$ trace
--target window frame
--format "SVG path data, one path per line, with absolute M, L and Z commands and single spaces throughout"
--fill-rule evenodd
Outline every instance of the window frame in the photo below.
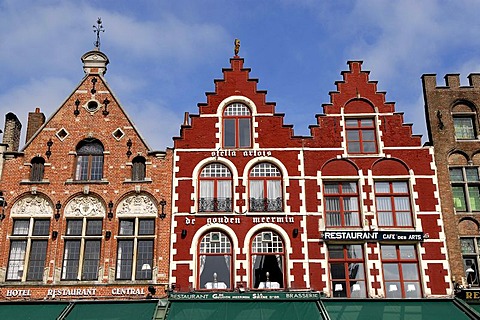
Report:
M 142 156 L 137 156 L 132 159 L 131 176 L 131 180 L 135 182 L 145 181 L 146 177 L 146 159 Z
M 327 247 L 328 254 L 327 259 L 330 277 L 331 297 L 357 298 L 367 298 L 367 283 L 365 265 L 365 260 L 363 244 L 328 244 Z M 361 264 L 363 269 L 363 277 L 358 279 L 350 279 L 350 264 Z M 345 278 L 333 278 L 332 269 L 332 264 L 343 264 L 345 274 Z M 361 250 L 361 258 L 349 258 L 349 252 L 350 246 L 358 246 Z M 358 296 L 352 296 L 352 292 L 357 290 L 352 290 L 353 284 L 350 283 L 354 281 L 359 282 L 363 282 L 363 289 L 360 287 Z M 331 253 L 333 252 L 332 247 L 341 247 L 343 256 L 342 258 L 332 258 Z M 345 289 L 337 290 L 336 286 L 340 282 L 345 282 Z M 335 293 L 339 291 L 345 291 L 345 297 L 340 292 L 337 296 Z
M 454 130 L 454 134 L 455 140 L 459 141 L 472 140 L 478 140 L 478 129 L 476 123 L 476 113 L 472 112 L 473 113 L 452 113 L 452 118 Z M 462 129 L 458 128 L 460 124 L 455 120 L 463 120 L 466 119 L 470 120 L 469 126 L 462 126 Z M 473 135 L 465 136 L 465 130 Z M 461 129 L 464 133 L 462 135 Z
M 246 104 L 239 102 L 234 102 L 226 106 L 222 113 L 222 126 L 223 130 L 222 139 L 222 146 L 226 149 L 230 149 L 251 148 L 253 143 L 252 124 L 252 111 Z M 243 135 L 248 133 L 248 144 L 243 142 L 242 143 Z M 242 123 L 249 124 L 247 128 L 242 128 Z M 234 132 L 232 132 L 226 128 L 231 125 Z M 232 140 L 233 137 L 234 142 L 232 145 L 229 140 Z M 232 124 L 227 125 L 228 123 Z
M 250 249 L 250 270 L 251 274 L 250 278 L 251 284 L 250 288 L 258 290 L 262 290 L 283 289 L 287 288 L 287 275 L 286 266 L 287 264 L 285 250 L 285 241 L 277 232 L 268 229 L 259 231 L 251 238 Z M 272 260 L 276 260 L 277 266 L 282 275 L 269 275 L 267 280 L 266 270 L 264 274 L 261 273 L 265 266 L 267 256 L 270 261 L 268 263 L 276 263 Z M 280 257 L 281 267 L 277 265 Z M 264 244 L 266 244 L 266 250 L 261 250 L 265 248 Z M 276 280 L 281 280 L 281 282 L 271 280 Z M 257 269 L 258 271 L 258 280 L 257 277 Z M 260 247 L 257 246 L 261 243 Z
M 350 180 L 327 180 L 323 182 L 323 194 L 325 218 L 325 224 L 327 228 L 361 227 L 361 217 L 360 194 L 359 190 L 358 181 Z M 345 210 L 345 203 L 344 198 L 356 198 L 355 202 L 357 207 L 356 211 L 352 210 Z M 334 214 L 338 212 L 340 219 L 340 225 L 329 224 L 329 214 Z M 333 210 L 329 210 L 328 205 L 328 198 L 335 199 L 335 197 L 338 201 L 338 211 Z M 346 219 L 345 212 L 356 213 L 356 219 L 358 223 L 354 225 L 355 219 L 352 214 L 352 224 L 346 224 Z M 355 185 L 355 192 L 351 193 L 344 193 L 343 191 L 344 187 L 343 184 L 348 184 L 346 183 Z M 330 193 L 326 192 L 326 186 L 335 184 L 338 188 L 338 193 Z
M 479 270 L 480 262 L 480 237 L 470 236 L 463 236 L 459 238 L 460 242 L 460 245 L 465 275 L 465 279 L 468 285 L 475 287 L 480 287 L 480 268 Z M 472 240 L 472 248 L 473 250 L 469 252 L 465 250 L 465 246 L 466 240 Z M 474 272 L 475 278 L 472 276 L 470 276 L 470 272 L 467 272 L 468 268 L 472 268 L 473 272 Z M 471 264 L 467 264 L 467 260 L 474 261 L 473 268 Z
M 74 170 L 74 180 L 87 182 L 94 181 L 102 181 L 104 176 L 104 156 L 105 150 L 103 145 L 97 138 L 92 140 L 84 140 L 79 143 L 76 149 L 76 154 Z
M 476 166 L 449 166 L 449 175 L 451 188 L 452 192 L 452 196 L 453 206 L 456 213 L 474 213 L 480 211 L 480 200 L 476 197 L 471 195 L 472 191 L 469 189 L 476 189 L 478 194 L 480 194 L 480 167 Z M 461 188 L 465 210 L 461 210 L 457 205 L 457 201 L 455 189 L 459 189 L 457 188 Z M 462 180 L 455 180 L 452 176 L 452 170 L 461 170 L 462 176 Z M 477 180 L 469 180 L 468 170 L 475 170 L 476 174 Z M 471 199 L 479 201 L 479 205 L 474 205 L 475 202 Z M 473 207 L 477 207 L 479 210 L 473 210 Z
M 388 228 L 392 227 L 399 228 L 410 228 L 414 227 L 413 209 L 410 189 L 410 185 L 408 180 L 375 180 L 374 183 L 375 206 L 377 218 L 377 223 L 379 227 L 383 227 Z M 398 216 L 403 212 L 408 212 L 405 210 L 397 210 L 397 204 L 395 199 L 408 198 L 409 225 L 402 225 L 397 222 L 399 221 Z M 381 224 L 380 213 L 383 212 L 391 212 L 392 216 L 391 217 L 393 224 Z M 380 210 L 379 199 L 382 198 L 389 198 L 390 211 Z M 377 183 L 388 183 L 389 191 L 387 192 L 377 192 Z M 394 183 L 404 183 L 407 191 L 405 192 L 395 192 Z
M 29 178 L 30 182 L 42 182 L 44 177 L 45 167 L 45 159 L 42 157 L 35 156 L 37 157 L 32 158 L 31 163 L 31 167 L 30 174 Z
M 345 137 L 347 153 L 352 154 L 377 154 L 378 152 L 377 130 L 376 125 L 375 118 L 345 118 Z M 371 131 L 373 134 L 373 140 L 369 140 L 363 139 L 367 131 Z M 374 147 L 374 151 L 365 151 L 365 147 L 366 143 L 373 143 Z M 349 137 L 349 132 L 358 132 L 358 140 L 354 140 Z M 351 143 L 358 143 L 359 147 L 359 151 L 352 151 Z M 371 120 L 371 126 L 362 126 L 362 121 L 366 120 Z M 356 126 L 349 126 L 348 123 L 350 121 L 355 121 L 357 122 Z
M 249 170 L 249 182 L 248 180 L 249 188 L 249 212 L 284 212 L 284 203 L 283 176 L 281 171 L 275 164 L 268 162 L 259 162 Z M 262 183 L 261 189 L 263 197 L 254 197 L 254 185 L 259 181 L 263 182 Z M 269 182 L 273 182 L 275 185 L 280 184 L 275 188 L 279 189 L 280 196 L 271 195 L 269 191 Z
M 225 164 L 218 162 L 214 162 L 208 164 L 203 167 L 199 174 L 198 181 L 198 212 L 233 212 L 233 176 L 230 169 Z M 229 189 L 230 193 L 228 197 L 220 197 L 221 191 L 220 185 L 223 182 L 229 182 Z M 202 196 L 204 184 L 208 187 L 209 182 L 212 182 L 213 186 L 213 197 Z

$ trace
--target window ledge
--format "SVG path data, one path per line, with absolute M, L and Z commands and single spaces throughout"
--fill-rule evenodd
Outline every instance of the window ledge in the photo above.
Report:
M 150 178 L 146 178 L 143 180 L 137 180 L 125 179 L 123 183 L 127 184 L 131 184 L 146 183 L 151 183 L 154 181 Z
M 67 179 L 65 183 L 66 184 L 109 184 L 109 181 L 107 180 L 79 180 Z
M 20 181 L 20 185 L 24 185 L 41 184 L 50 184 L 50 181 L 47 179 L 45 179 L 41 181 L 22 180 Z

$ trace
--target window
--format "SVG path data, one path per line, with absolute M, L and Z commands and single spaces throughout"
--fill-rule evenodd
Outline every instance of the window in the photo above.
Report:
M 364 261 L 362 245 L 328 245 L 328 256 L 331 280 L 332 296 L 335 297 L 345 297 L 366 298 L 366 293 L 365 278 Z
M 97 181 L 103 179 L 103 155 L 104 149 L 101 143 L 97 140 L 83 140 L 77 148 L 77 155 L 75 175 L 75 180 L 86 181 Z
M 284 247 L 283 242 L 279 235 L 272 231 L 264 231 L 257 234 L 254 238 L 252 244 L 252 280 L 254 288 L 265 289 L 272 288 L 270 289 L 283 288 L 284 286 L 284 274 L 285 270 L 284 251 Z
M 247 148 L 251 147 L 251 113 L 248 107 L 240 103 L 233 103 L 225 108 L 223 115 L 223 144 L 224 148 Z
M 50 220 L 32 219 L 14 220 L 12 233 L 10 239 L 10 250 L 9 257 L 6 280 L 27 281 L 42 281 L 44 274 L 50 226 Z
M 346 132 L 347 138 L 347 151 L 350 153 L 377 153 L 374 119 L 345 119 Z
M 480 183 L 478 167 L 472 167 L 450 167 L 450 180 L 452 185 L 452 189 L 454 206 L 457 212 L 467 212 L 480 211 Z
M 383 268 L 384 284 L 385 286 L 386 298 L 418 298 L 422 297 L 419 274 L 417 254 L 414 245 L 381 245 L 381 256 Z
M 102 229 L 102 220 L 84 219 L 80 220 L 67 219 L 67 227 L 65 235 L 65 245 L 61 280 L 98 280 L 98 273 L 101 247 Z
M 378 219 L 378 225 L 382 227 L 396 226 L 403 227 L 413 226 L 408 183 L 404 181 L 396 181 L 392 182 L 375 182 L 375 188 L 376 204 Z
M 132 160 L 132 181 L 143 181 L 145 180 L 146 172 L 146 160 L 144 157 L 138 156 Z
M 218 163 L 212 163 L 203 168 L 200 174 L 200 185 L 199 208 L 199 212 L 232 212 L 232 176 L 230 170 L 225 165 Z
M 198 262 L 199 270 L 199 287 L 203 289 L 227 289 L 231 288 L 232 268 L 232 256 L 231 243 L 228 237 L 223 232 L 215 231 L 207 234 L 203 237 L 200 243 Z
M 30 181 L 32 181 L 39 182 L 43 180 L 44 172 L 44 168 L 45 160 L 41 157 L 34 157 L 31 162 Z
M 137 218 L 133 219 L 120 220 L 118 238 L 117 264 L 116 269 L 116 278 L 119 280 L 148 280 L 152 279 L 153 256 L 155 228 L 155 219 L 141 219 Z
M 479 264 L 480 252 L 480 238 L 461 238 L 460 241 L 462 253 L 463 262 L 465 273 L 466 280 L 469 285 L 479 286 L 480 282 Z
M 324 187 L 325 206 L 326 214 L 326 222 L 327 227 L 358 226 L 360 226 L 358 199 L 358 191 L 356 182 L 325 182 Z
M 455 135 L 456 139 L 461 140 L 469 140 L 476 139 L 476 132 L 474 124 L 474 117 L 464 116 L 453 116 L 453 119 L 455 131 Z
M 253 167 L 250 173 L 250 179 L 249 183 L 250 191 L 250 211 L 257 212 L 279 212 L 283 211 L 282 182 L 282 177 L 279 169 L 271 163 L 261 163 Z

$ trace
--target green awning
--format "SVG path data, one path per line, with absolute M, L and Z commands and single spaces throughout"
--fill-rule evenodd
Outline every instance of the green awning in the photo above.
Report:
M 169 309 L 167 312 L 167 320 L 208 320 L 212 319 L 225 320 L 302 320 L 306 319 L 311 320 L 322 320 L 316 301 L 280 301 L 276 302 L 272 301 L 259 302 L 245 301 L 172 301 Z
M 480 313 L 480 304 L 468 304 L 469 306 L 470 307 L 479 313 Z
M 149 320 L 153 319 L 156 311 L 157 301 L 153 300 L 150 301 L 146 300 L 145 301 L 111 302 L 94 302 L 90 301 L 86 302 L 76 302 L 71 310 L 64 319 L 71 320 L 95 320 L 99 319 L 104 320 Z
M 17 303 L 13 303 L 7 302 L 5 303 L 0 303 L 0 319 L 5 320 L 15 319 L 16 320 L 22 319 L 23 320 L 29 320 L 52 319 L 56 319 L 68 305 L 68 303 Z
M 322 299 L 321 301 L 325 307 L 331 320 L 378 320 L 382 319 L 407 320 L 427 320 L 450 319 L 460 320 L 465 319 L 473 319 L 468 316 L 458 307 L 454 304 L 453 300 L 437 300 L 433 299 L 411 300 L 397 300 L 377 299 L 373 300 L 329 299 Z

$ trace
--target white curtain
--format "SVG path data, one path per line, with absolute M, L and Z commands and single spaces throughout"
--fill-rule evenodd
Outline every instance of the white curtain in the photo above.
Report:
M 279 180 L 267 180 L 267 194 L 269 199 L 275 199 L 279 197 L 281 198 L 282 193 L 281 190 L 281 181 Z
M 202 275 L 205 265 L 206 259 L 206 255 L 201 255 L 200 258 L 200 276 Z
M 340 226 L 341 224 L 341 219 L 339 211 L 340 211 L 340 203 L 339 198 L 331 197 L 327 197 L 326 199 L 327 219 L 327 225 L 330 226 Z
M 227 198 L 231 198 L 232 191 L 231 188 L 231 181 L 227 181 L 219 180 L 218 183 L 217 188 L 218 186 L 217 194 L 218 192 L 218 198 L 224 199 Z M 212 196 L 213 194 L 213 189 L 212 191 Z
M 409 198 L 407 197 L 396 197 L 394 198 L 395 208 L 397 212 L 397 224 L 400 226 L 411 226 L 412 224 Z
M 264 194 L 263 181 L 259 180 L 253 180 L 251 181 L 250 182 L 250 198 L 261 199 L 265 198 L 264 197 Z
M 11 241 L 11 248 L 9 260 L 7 279 L 10 280 L 20 280 L 22 276 L 21 270 L 24 270 L 24 264 L 26 248 L 26 241 Z
M 392 226 L 393 224 L 393 217 L 392 212 L 391 201 L 389 197 L 378 197 L 377 196 L 376 201 L 379 223 L 380 226 Z
M 229 271 L 230 271 L 230 256 L 228 255 L 224 255 L 226 266 Z
M 355 226 L 359 225 L 358 206 L 358 199 L 355 197 L 346 197 L 343 199 L 344 205 L 345 225 L 350 226 Z
M 214 196 L 214 181 L 208 180 L 203 180 L 205 181 L 200 181 L 200 198 L 213 198 Z

